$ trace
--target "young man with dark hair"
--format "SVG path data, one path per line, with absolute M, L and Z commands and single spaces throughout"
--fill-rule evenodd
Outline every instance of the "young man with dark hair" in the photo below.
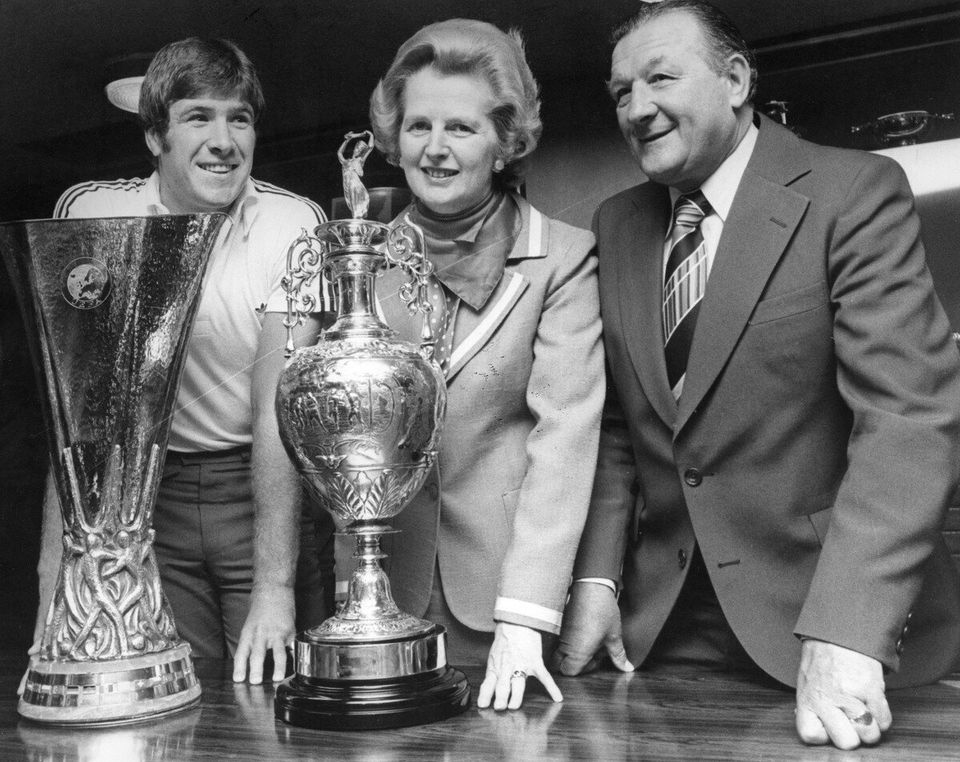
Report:
M 260 682 L 266 653 L 273 652 L 273 680 L 281 680 L 295 632 L 295 576 L 302 593 L 297 617 L 301 627 L 316 625 L 325 617 L 323 574 L 332 575 L 332 546 L 317 536 L 310 511 L 303 510 L 298 477 L 280 442 L 274 410 L 276 382 L 284 361 L 286 300 L 279 282 L 284 274 L 287 248 L 303 229 L 311 230 L 326 219 L 320 207 L 305 198 L 250 177 L 258 120 L 265 101 L 253 64 L 235 44 L 225 40 L 191 38 L 168 44 L 152 60 L 142 86 L 139 113 L 156 170 L 149 178 L 83 183 L 66 190 L 56 206 L 55 217 L 99 217 L 222 212 L 228 216 L 209 263 L 190 340 L 172 423 L 166 463 L 154 516 L 155 548 L 164 588 L 180 632 L 199 657 L 235 656 L 234 679 Z M 55 498 L 48 489 L 41 571 L 41 617 L 52 593 L 61 526 Z M 320 315 L 298 329 L 298 344 L 316 336 Z M 318 543 L 325 546 L 321 562 Z

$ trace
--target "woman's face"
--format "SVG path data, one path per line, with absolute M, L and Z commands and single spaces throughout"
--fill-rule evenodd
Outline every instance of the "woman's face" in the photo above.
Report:
M 476 205 L 490 193 L 493 176 L 493 165 L 499 154 L 499 143 L 494 124 L 488 115 L 494 106 L 494 95 L 488 83 L 481 78 L 470 75 L 441 75 L 429 66 L 407 78 L 403 98 L 403 116 L 399 138 L 400 165 L 413 192 L 430 210 L 442 214 L 455 214 Z

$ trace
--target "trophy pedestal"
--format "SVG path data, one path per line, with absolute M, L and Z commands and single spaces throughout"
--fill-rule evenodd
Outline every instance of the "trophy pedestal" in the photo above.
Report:
M 275 699 L 275 717 L 294 725 L 333 730 L 359 730 L 400 727 L 438 721 L 466 710 L 470 702 L 470 687 L 464 674 L 446 664 L 446 628 L 401 611 L 391 597 L 389 581 L 381 566 L 380 535 L 394 530 L 375 522 L 356 522 L 346 532 L 356 537 L 358 564 L 350 579 L 346 602 L 339 613 L 297 637 L 295 652 L 295 675 L 278 686 Z
M 170 649 L 146 655 L 101 661 L 70 662 L 42 660 L 35 655 L 31 658 L 23 694 L 18 705 L 18 713 L 28 719 L 51 724 L 113 725 L 152 718 L 181 710 L 197 702 L 201 694 L 201 688 L 193 669 L 189 645 L 182 643 Z
M 448 718 L 466 710 L 470 701 L 470 687 L 464 674 L 446 664 L 444 627 L 432 624 L 429 632 L 418 636 L 377 642 L 347 643 L 311 636 L 311 630 L 298 638 L 296 645 L 296 674 L 277 687 L 274 712 L 278 718 L 293 725 L 330 730 L 359 730 L 392 728 L 428 723 Z

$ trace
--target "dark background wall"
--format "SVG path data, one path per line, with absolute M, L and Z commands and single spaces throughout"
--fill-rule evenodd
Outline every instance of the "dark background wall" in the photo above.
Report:
M 610 64 L 604 40 L 614 22 L 627 15 L 637 0 L 500 0 L 328 2 L 305 0 L 208 0 L 48 2 L 41 0 L 0 0 L 0 220 L 47 217 L 62 189 L 81 180 L 141 176 L 151 172 L 141 134 L 133 119 L 107 103 L 101 91 L 109 62 L 120 55 L 153 50 L 168 41 L 194 33 L 233 37 L 257 63 L 267 91 L 268 113 L 260 128 L 254 175 L 309 196 L 329 210 L 329 198 L 341 195 L 336 149 L 345 131 L 366 127 L 366 98 L 400 42 L 424 23 L 456 15 L 481 18 L 525 32 L 530 62 L 542 86 L 545 133 L 528 175 L 526 193 L 545 213 L 585 227 L 601 199 L 641 180 L 617 130 L 613 108 L 603 85 Z M 803 135 L 819 142 L 872 149 L 882 147 L 875 137 L 851 134 L 850 128 L 887 113 L 913 109 L 949 114 L 960 107 L 960 4 L 920 0 L 802 0 L 790 4 L 748 0 L 717 0 L 736 18 L 759 53 L 762 72 L 757 102 L 788 101 L 788 119 Z M 47 449 L 35 386 L 14 301 L 4 273 L 0 273 L 0 644 L 27 648 L 34 623 L 40 503 Z M 939 291 L 955 325 L 960 326 L 960 274 L 954 258 L 960 231 L 957 191 L 938 191 L 919 198 L 926 242 Z M 921 139 L 952 151 L 942 165 L 946 181 L 960 187 L 959 121 L 946 121 L 933 126 Z M 375 156 L 367 165 L 367 186 L 403 184 L 402 175 Z M 960 509 L 948 518 L 947 539 L 960 560 Z

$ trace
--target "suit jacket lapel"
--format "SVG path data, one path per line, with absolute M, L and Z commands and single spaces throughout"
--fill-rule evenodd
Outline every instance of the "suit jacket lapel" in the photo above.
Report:
M 473 312 L 465 303 L 459 306 L 447 375 L 447 384 L 486 343 L 504 321 L 529 284 L 528 278 L 510 267 L 511 262 L 523 259 L 545 257 L 548 244 L 548 232 L 543 215 L 522 199 L 518 198 L 523 226 L 510 254 L 502 278 L 484 306 L 479 312 Z M 417 342 L 423 320 L 419 314 L 412 315 L 397 296 L 400 286 L 409 279 L 399 268 L 390 268 L 377 282 L 378 305 L 385 322 L 407 340 Z
M 482 309 L 476 313 L 463 303 L 459 306 L 446 381 L 449 384 L 466 363 L 482 348 L 503 322 L 529 284 L 529 280 L 521 273 L 510 268 L 510 262 L 521 259 L 545 257 L 549 242 L 547 229 L 543 215 L 518 196 L 517 201 L 521 211 L 522 229 L 507 260 L 507 265 L 499 283 Z
M 479 350 L 499 327 L 530 282 L 521 273 L 505 269 L 502 279 L 484 307 L 479 313 L 473 313 L 464 304 L 460 305 L 455 329 L 454 340 L 447 372 L 448 383 Z
M 716 252 L 704 300 L 701 306 L 687 367 L 687 375 L 678 407 L 675 433 L 681 429 L 719 375 L 733 350 L 772 272 L 792 237 L 809 204 L 809 199 L 785 186 L 810 170 L 800 143 L 786 130 L 765 119 L 752 157 L 738 188 Z
M 661 315 L 662 289 L 662 252 L 670 216 L 669 193 L 665 187 L 647 183 L 638 187 L 633 199 L 637 213 L 627 216 L 618 228 L 612 251 L 624 253 L 616 257 L 620 318 L 626 345 L 637 376 L 650 403 L 667 425 L 672 426 L 677 414 L 677 406 L 668 386 Z

